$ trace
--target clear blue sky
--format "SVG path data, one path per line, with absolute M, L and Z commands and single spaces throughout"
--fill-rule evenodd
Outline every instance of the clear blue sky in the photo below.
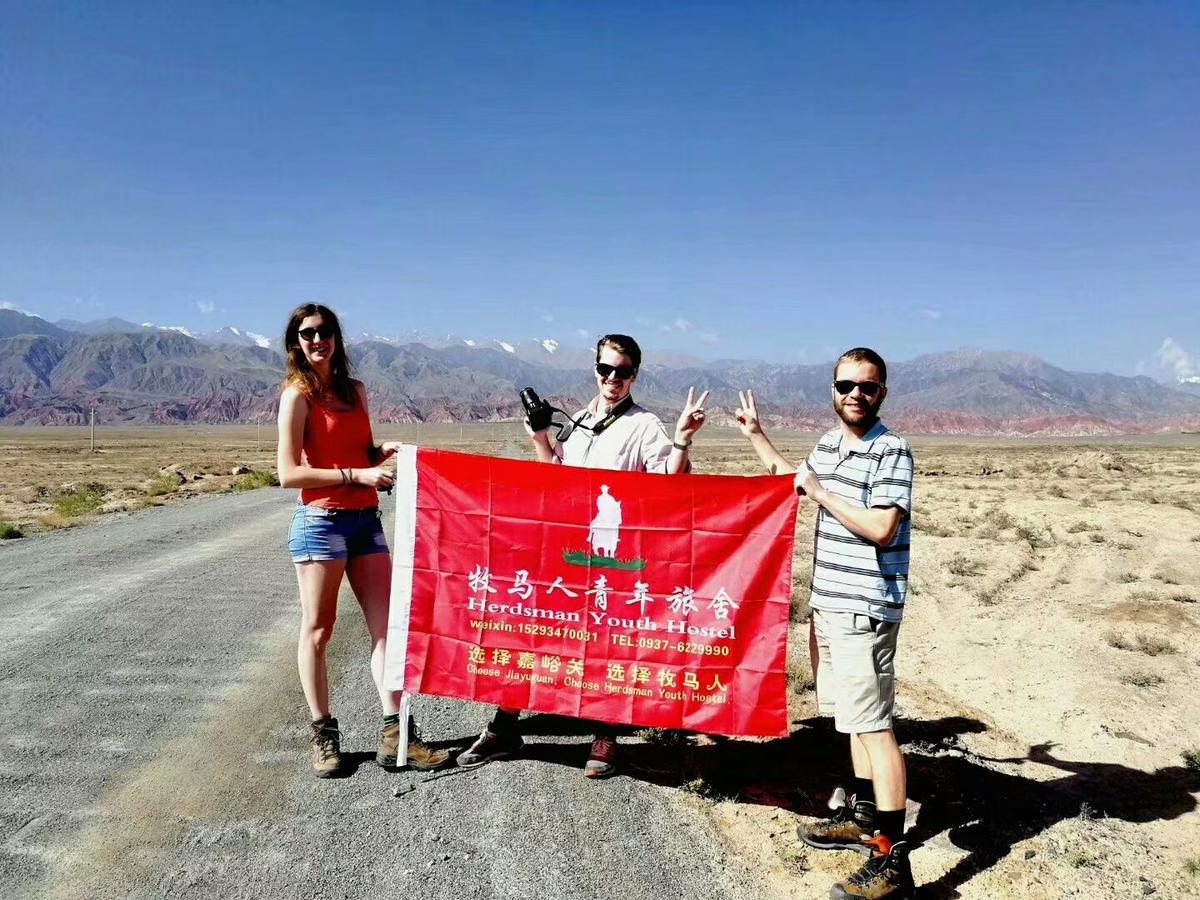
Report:
M 691 349 L 703 356 L 820 362 L 848 344 L 871 343 L 895 359 L 964 346 L 1032 351 L 1069 368 L 1129 372 L 1154 362 L 1165 337 L 1200 357 L 1200 4 L 1188 3 L 554 3 L 4 3 L 0 16 L 0 301 L 50 318 L 118 316 L 205 329 L 230 322 L 275 336 L 292 304 L 312 298 L 331 303 L 354 329 L 388 334 L 411 328 L 518 339 L 627 329 L 653 347 Z

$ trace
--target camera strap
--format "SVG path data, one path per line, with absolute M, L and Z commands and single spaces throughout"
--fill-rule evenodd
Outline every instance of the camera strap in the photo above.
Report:
M 634 405 L 633 396 L 629 394 L 615 406 L 611 409 L 605 418 L 591 427 L 592 433 L 598 436 L 615 422 Z

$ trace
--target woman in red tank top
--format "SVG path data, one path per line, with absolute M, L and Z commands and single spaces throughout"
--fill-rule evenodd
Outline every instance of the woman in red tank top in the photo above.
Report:
M 325 651 L 336 620 L 338 590 L 345 575 L 364 614 L 372 646 L 371 669 L 384 713 L 377 762 L 385 767 L 437 768 L 449 759 L 444 751 L 432 751 L 417 738 L 410 722 L 407 760 L 397 760 L 401 693 L 385 690 L 382 683 L 390 596 L 391 562 L 379 515 L 377 490 L 391 488 L 393 475 L 379 465 L 399 447 L 397 442 L 374 443 L 363 384 L 351 378 L 339 323 L 333 312 L 320 304 L 305 304 L 293 311 L 284 335 L 287 369 L 279 409 L 278 471 L 282 486 L 302 489 L 289 534 L 289 549 L 296 567 L 302 612 L 298 651 L 299 675 L 312 716 L 313 766 L 318 777 L 333 777 L 341 772 L 340 737 L 337 721 L 330 713 Z

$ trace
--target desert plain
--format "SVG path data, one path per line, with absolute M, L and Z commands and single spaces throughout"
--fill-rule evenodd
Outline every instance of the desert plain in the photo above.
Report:
M 900 639 L 897 734 L 908 754 L 914 871 L 926 897 L 1015 898 L 1189 896 L 1200 894 L 1200 693 L 1200 435 L 1177 434 L 1103 439 L 1017 439 L 911 436 L 917 466 L 910 596 Z M 631 763 L 645 779 L 675 790 L 677 802 L 709 816 L 727 854 L 758 874 L 768 897 L 823 896 L 831 881 L 858 867 L 856 854 L 808 850 L 794 838 L 795 826 L 820 813 L 833 786 L 849 777 L 844 742 L 816 713 L 808 662 L 806 585 L 811 565 L 812 507 L 802 503 L 797 528 L 790 669 L 792 736 L 778 741 L 725 740 L 650 731 L 630 733 Z M 103 529 L 112 516 L 154 515 L 146 507 L 195 501 L 208 493 L 270 488 L 275 436 L 267 427 L 98 428 L 94 452 L 86 428 L 0 428 L 0 531 L 24 544 L 63 528 Z M 516 424 L 377 427 L 377 437 L 485 454 L 529 457 L 525 436 Z M 730 428 L 701 431 L 693 457 L 697 473 L 756 474 L 758 465 L 745 440 Z M 797 463 L 810 450 L 815 434 L 773 434 L 783 454 Z

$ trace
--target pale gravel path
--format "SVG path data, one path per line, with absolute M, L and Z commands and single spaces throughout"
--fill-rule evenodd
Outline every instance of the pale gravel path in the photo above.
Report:
M 263 489 L 104 518 L 91 525 L 0 545 L 0 879 L 6 897 L 224 897 L 621 898 L 625 900 L 758 897 L 763 885 L 739 861 L 728 859 L 708 817 L 671 791 L 627 777 L 591 784 L 573 766 L 526 759 L 438 777 L 385 773 L 365 760 L 349 779 L 318 781 L 308 774 L 303 703 L 294 671 L 295 582 L 283 543 L 293 492 Z M 347 750 L 371 751 L 378 717 L 366 667 L 365 636 L 354 602 L 345 594 L 330 667 Z M 488 710 L 475 705 L 422 697 L 416 709 L 430 738 L 467 741 L 485 722 Z M 583 746 L 584 737 L 571 736 L 553 739 Z M 396 785 L 414 788 L 394 799 Z

